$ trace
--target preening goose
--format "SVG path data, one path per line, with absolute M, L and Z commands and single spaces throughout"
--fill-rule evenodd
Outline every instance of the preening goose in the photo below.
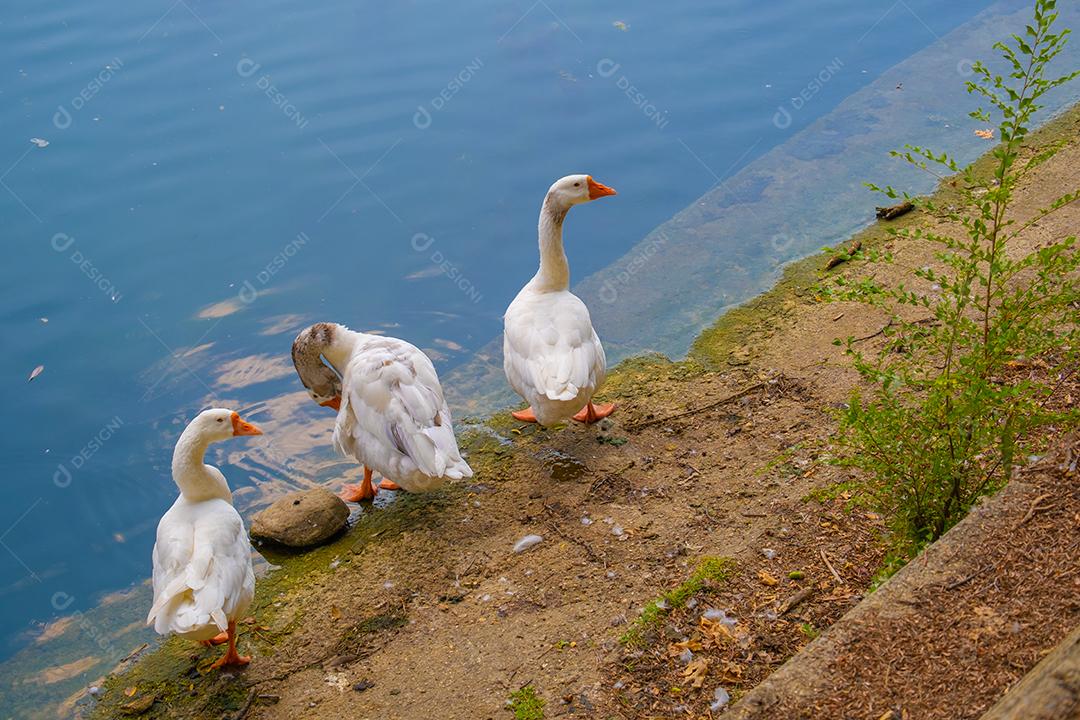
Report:
M 355 332 L 340 324 L 318 323 L 302 331 L 293 343 L 292 358 L 298 375 L 314 401 L 338 411 L 333 440 L 339 452 L 352 456 L 364 467 L 363 482 L 343 487 L 342 498 L 352 502 L 374 498 L 376 491 L 371 482 L 373 471 L 383 476 L 380 488 L 422 492 L 439 488 L 446 480 L 472 477 L 472 470 L 460 455 L 449 412 L 435 368 L 423 351 L 400 339 Z
M 236 645 L 236 621 L 246 612 L 253 598 L 255 581 L 251 557 L 251 547 L 242 519 L 232 504 L 232 496 L 223 474 L 215 467 L 203 463 L 204 455 L 209 444 L 238 436 L 261 435 L 261 430 L 241 419 L 237 413 L 226 409 L 210 409 L 199 414 L 182 433 L 175 447 L 172 463 L 173 478 L 181 494 L 159 522 L 153 554 L 153 578 L 154 602 L 146 621 L 160 634 L 174 633 L 190 639 L 213 643 L 228 642 L 227 653 L 212 666 L 246 665 L 251 658 L 238 655 Z
M 556 181 L 547 192 L 541 208 L 538 228 L 540 255 L 539 270 L 512 301 L 504 316 L 504 370 L 510 386 L 530 404 L 529 409 L 512 413 L 517 420 L 550 425 L 572 418 L 590 424 L 614 412 L 613 404 L 595 406 L 591 399 L 605 379 L 606 363 L 603 347 L 592 326 L 589 311 L 583 302 L 569 290 L 569 268 L 562 241 L 562 226 L 570 207 L 616 193 L 613 189 L 597 182 L 587 175 L 571 175 Z

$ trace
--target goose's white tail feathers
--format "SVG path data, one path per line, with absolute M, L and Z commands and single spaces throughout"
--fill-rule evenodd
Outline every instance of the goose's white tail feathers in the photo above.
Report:
M 254 584 L 249 545 L 242 520 L 231 505 L 221 499 L 189 504 L 181 498 L 162 518 L 154 551 L 154 580 L 155 600 L 146 620 L 160 634 L 173 633 L 188 635 L 225 630 L 229 622 L 247 609 L 253 596 Z

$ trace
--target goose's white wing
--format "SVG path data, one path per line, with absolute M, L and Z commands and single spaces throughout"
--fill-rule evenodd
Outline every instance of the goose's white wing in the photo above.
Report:
M 527 399 L 534 395 L 554 401 L 568 401 L 578 397 L 584 389 L 589 394 L 603 383 L 606 365 L 603 347 L 592 326 L 588 309 L 581 300 L 570 292 L 536 293 L 527 287 L 508 308 L 504 318 L 504 366 L 511 386 Z
M 434 367 L 426 355 L 411 344 L 392 338 L 376 338 L 365 342 L 355 350 L 343 375 L 342 403 L 334 435 L 335 443 L 340 451 L 350 454 L 411 490 L 412 476 L 418 473 L 429 478 L 459 478 L 472 476 L 472 471 L 460 455 L 452 425 L 452 418 Z
M 153 552 L 154 603 L 147 619 L 159 633 L 198 634 L 212 636 L 226 629 L 229 619 L 235 619 L 248 608 L 254 593 L 254 579 L 248 538 L 241 517 L 229 503 L 219 499 L 190 503 L 181 498 L 161 519 Z

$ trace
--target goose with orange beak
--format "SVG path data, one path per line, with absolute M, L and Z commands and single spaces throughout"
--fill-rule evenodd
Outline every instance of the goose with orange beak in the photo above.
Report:
M 538 271 L 513 300 L 504 316 L 504 370 L 510 386 L 529 403 L 529 408 L 512 413 L 517 420 L 549 425 L 573 419 L 586 423 L 593 423 L 611 414 L 615 409 L 613 404 L 594 405 L 592 398 L 606 378 L 606 361 L 603 347 L 592 325 L 588 308 L 569 288 L 570 272 L 563 244 L 563 224 L 570 209 L 574 206 L 615 194 L 615 190 L 596 181 L 590 175 L 570 175 L 555 182 L 549 189 L 542 204 L 538 226 L 540 262 Z
M 154 601 L 147 620 L 159 634 L 174 634 L 209 644 L 228 643 L 227 652 L 211 666 L 247 665 L 251 658 L 238 655 L 236 624 L 251 604 L 255 584 L 249 539 L 241 517 L 233 506 L 231 492 L 224 476 L 217 468 L 204 463 L 204 454 L 210 444 L 236 437 L 262 435 L 261 430 L 229 409 L 210 409 L 199 414 L 182 433 L 175 447 L 172 463 L 173 478 L 180 491 L 179 497 L 160 520 L 153 552 L 153 577 Z

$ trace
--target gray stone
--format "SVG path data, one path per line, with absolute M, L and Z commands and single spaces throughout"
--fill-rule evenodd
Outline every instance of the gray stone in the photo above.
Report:
M 350 512 L 345 502 L 325 488 L 315 488 L 310 490 L 294 492 L 279 499 L 267 508 L 256 514 L 251 520 L 251 534 L 253 538 L 268 539 L 292 547 L 302 548 L 321 544 L 345 528 Z

